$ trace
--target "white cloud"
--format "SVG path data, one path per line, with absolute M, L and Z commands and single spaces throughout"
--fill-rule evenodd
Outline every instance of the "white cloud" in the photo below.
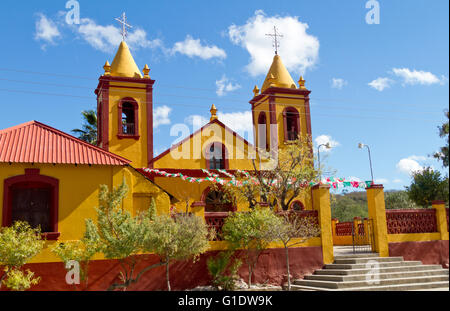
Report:
M 339 78 L 332 78 L 332 88 L 341 89 L 349 83 L 343 79 Z
M 316 136 L 315 141 L 316 147 L 322 144 L 326 144 L 329 143 L 331 147 L 331 149 L 326 148 L 325 147 L 321 147 L 320 151 L 323 152 L 323 151 L 327 152 L 331 151 L 332 148 L 334 148 L 340 145 L 340 143 L 332 139 L 332 137 L 328 135 L 321 135 L 317 137 Z
M 389 180 L 384 178 L 378 178 L 380 179 L 376 179 L 373 181 L 377 184 L 385 184 L 389 183 Z
M 401 159 L 397 164 L 396 166 L 399 171 L 406 174 L 410 175 L 415 172 L 420 171 L 421 171 L 425 168 L 420 164 L 419 164 L 418 160 L 424 158 L 422 157 L 412 156 L 410 157 Z
M 440 83 L 444 83 L 438 77 L 430 72 L 411 70 L 407 68 L 393 68 L 393 74 L 399 77 L 403 80 L 403 85 L 418 85 L 416 84 L 424 85 L 428 85 Z
M 39 17 L 35 24 L 36 28 L 35 37 L 36 40 L 42 40 L 48 43 L 53 44 L 55 43 L 54 40 L 61 37 L 60 31 L 58 29 L 57 25 L 51 19 L 47 18 L 44 14 L 40 13 L 38 15 Z
M 424 156 L 419 156 L 413 155 L 407 158 L 410 159 L 417 161 L 424 161 L 428 158 Z
M 226 52 L 222 49 L 221 49 L 214 45 L 210 46 L 202 45 L 199 39 L 195 39 L 191 36 L 187 35 L 184 41 L 176 42 L 173 47 L 170 51 L 171 54 L 180 53 L 186 55 L 191 58 L 195 57 L 199 57 L 206 60 L 207 59 L 215 58 L 224 59 L 227 57 Z
M 377 90 L 381 92 L 382 91 L 387 88 L 389 88 L 394 81 L 388 78 L 384 78 L 380 77 L 381 78 L 378 78 L 369 83 L 368 84 L 368 85 Z
M 120 28 L 113 25 L 106 25 L 108 26 L 99 25 L 93 20 L 89 18 L 82 18 L 79 26 L 75 26 L 77 31 L 86 42 L 96 49 L 101 51 L 113 53 L 115 51 L 122 40 L 122 37 Z M 131 49 L 146 48 L 153 48 L 163 45 L 159 39 L 149 40 L 148 41 L 146 32 L 140 28 L 136 27 L 133 31 L 129 32 L 126 41 Z
M 165 105 L 164 106 L 160 106 L 155 108 L 153 112 L 153 127 L 156 128 L 161 125 L 167 125 L 171 123 L 169 116 L 172 109 Z
M 400 179 L 395 179 L 394 178 L 393 183 L 401 183 L 404 182 Z
M 227 92 L 231 92 L 240 88 L 242 87 L 238 84 L 233 84 L 224 74 L 220 80 L 216 80 L 216 94 L 219 96 L 224 96 Z
M 286 16 L 284 17 L 278 16 L 268 17 L 263 11 L 259 10 L 243 25 L 231 25 L 228 29 L 228 35 L 233 44 L 239 45 L 248 51 L 250 55 L 250 63 L 246 66 L 246 70 L 253 76 L 267 73 L 274 54 L 274 49 L 270 43 L 266 34 L 273 32 L 273 28 L 275 25 L 283 36 L 280 41 L 279 53 L 287 69 L 298 74 L 302 74 L 317 63 L 319 51 L 319 40 L 306 32 L 309 27 L 306 23 L 302 23 L 297 17 Z

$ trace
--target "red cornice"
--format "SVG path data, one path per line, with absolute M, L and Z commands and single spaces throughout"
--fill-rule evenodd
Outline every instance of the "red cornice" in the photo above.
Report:
M 284 97 L 282 96 L 276 94 L 282 93 L 295 95 L 299 95 L 308 96 L 311 92 L 310 90 L 294 89 L 284 88 L 274 87 L 270 87 L 260 94 L 254 97 L 250 100 L 250 104 L 258 103 L 262 98 L 266 96 L 269 96 Z

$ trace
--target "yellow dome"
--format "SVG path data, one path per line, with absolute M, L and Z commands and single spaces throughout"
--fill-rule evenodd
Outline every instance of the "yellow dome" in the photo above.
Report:
M 264 92 L 267 88 L 271 87 L 294 88 L 296 88 L 295 82 L 293 80 L 291 76 L 285 67 L 279 55 L 275 55 L 271 66 L 261 89 L 261 93 Z
M 124 77 L 138 78 L 142 78 L 142 75 L 136 64 L 126 43 L 122 41 L 112 63 L 110 71 L 111 76 Z

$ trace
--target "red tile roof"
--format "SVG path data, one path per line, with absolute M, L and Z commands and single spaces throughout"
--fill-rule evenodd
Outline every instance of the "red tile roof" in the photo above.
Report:
M 131 161 L 92 145 L 68 134 L 36 121 L 31 121 L 26 123 L 5 129 L 0 131 L 0 162 L 23 163 L 40 163 L 63 164 L 80 164 L 103 165 L 128 165 Z

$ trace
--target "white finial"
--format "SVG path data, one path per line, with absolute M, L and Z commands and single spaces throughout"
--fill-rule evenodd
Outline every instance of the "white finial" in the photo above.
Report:
M 118 22 L 122 24 L 122 37 L 124 42 L 125 40 L 125 39 L 127 35 L 127 31 L 126 27 L 131 28 L 133 27 L 127 23 L 126 16 L 125 12 L 123 12 L 121 18 L 122 19 L 116 18 L 114 19 L 118 21 Z
M 278 37 L 283 37 L 283 35 L 279 33 L 277 33 L 277 29 L 275 25 L 274 27 L 274 34 L 266 34 L 266 36 L 268 36 L 272 37 L 274 41 L 273 45 L 275 49 L 275 53 L 277 56 L 278 52 L 279 44 Z

